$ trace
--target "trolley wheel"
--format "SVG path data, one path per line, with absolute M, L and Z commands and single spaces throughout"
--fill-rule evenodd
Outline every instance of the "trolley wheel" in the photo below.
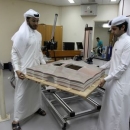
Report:
M 66 130 L 66 127 L 63 127 L 62 130 Z

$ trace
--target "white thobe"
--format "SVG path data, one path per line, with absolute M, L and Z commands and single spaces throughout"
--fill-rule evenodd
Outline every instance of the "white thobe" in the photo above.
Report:
M 15 121 L 19 121 L 31 115 L 37 111 L 40 108 L 41 104 L 41 92 L 40 85 L 37 83 L 33 81 L 25 79 L 23 80 L 19 79 L 16 74 L 16 84 L 14 102 L 14 119 Z M 12 47 L 12 51 L 11 53 L 12 57 L 12 61 L 14 69 L 14 71 L 15 71 L 19 70 L 25 74 L 26 74 L 26 68 L 42 64 L 45 64 L 45 59 L 44 61 L 43 56 L 41 50 L 41 40 L 42 42 L 41 34 L 37 31 L 30 28 L 29 29 L 29 40 L 26 46 L 26 49 L 24 54 L 21 59 L 15 48 L 16 47 Z
M 120 36 L 118 40 L 115 44 L 113 48 L 111 61 L 100 67 L 106 69 L 106 68 L 110 68 L 108 75 L 105 79 L 106 81 L 106 89 L 105 94 L 103 98 L 102 107 L 100 112 L 97 126 L 97 130 L 129 130 L 129 125 L 130 105 L 130 61 L 130 36 L 128 36 L 125 32 L 124 34 Z

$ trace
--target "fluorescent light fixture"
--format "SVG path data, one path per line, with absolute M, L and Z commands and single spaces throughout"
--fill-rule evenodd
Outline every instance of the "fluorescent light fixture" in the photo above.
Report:
M 109 26 L 108 23 L 105 23 L 101 26 L 104 28 L 110 28 L 110 24 Z
M 111 0 L 111 2 L 116 2 L 116 0 Z
M 67 0 L 71 3 L 75 3 L 74 0 Z

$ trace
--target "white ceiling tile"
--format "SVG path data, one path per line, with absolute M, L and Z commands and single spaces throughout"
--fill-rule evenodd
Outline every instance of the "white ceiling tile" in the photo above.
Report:
M 78 5 L 90 3 L 91 2 L 92 4 L 94 0 L 73 0 L 76 2 L 73 4 L 69 3 L 68 0 L 23 0 L 26 1 L 35 2 L 49 4 L 49 5 L 62 6 L 63 6 Z M 94 1 L 98 4 L 118 4 L 120 0 L 118 0 L 115 2 L 110 2 L 110 0 L 96 0 Z
M 111 0 L 103 0 L 103 4 L 118 4 L 120 0 L 116 0 L 116 2 L 111 2 Z

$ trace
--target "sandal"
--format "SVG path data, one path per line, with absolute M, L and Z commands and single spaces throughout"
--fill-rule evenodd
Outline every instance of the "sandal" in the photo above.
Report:
M 39 108 L 37 112 L 36 113 L 42 116 L 45 116 L 46 114 L 46 112 L 40 108 Z
M 12 122 L 12 130 L 22 130 L 19 124 L 20 123 L 14 124 Z

